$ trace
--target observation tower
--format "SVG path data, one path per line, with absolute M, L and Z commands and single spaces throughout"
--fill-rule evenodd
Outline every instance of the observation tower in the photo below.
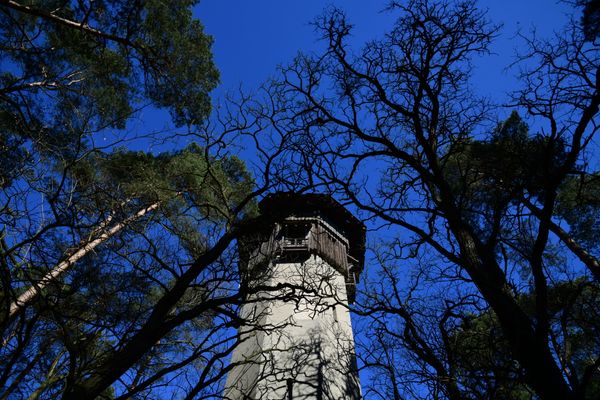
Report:
M 279 192 L 269 195 L 259 203 L 260 212 L 274 222 L 257 227 L 256 232 L 239 240 L 240 268 L 242 284 L 250 292 L 241 311 L 244 324 L 239 329 L 240 344 L 234 351 L 231 362 L 235 365 L 228 375 L 224 395 L 227 400 L 299 400 L 357 400 L 361 398 L 350 315 L 347 305 L 354 301 L 356 284 L 364 266 L 365 226 L 332 197 L 321 194 L 296 194 Z

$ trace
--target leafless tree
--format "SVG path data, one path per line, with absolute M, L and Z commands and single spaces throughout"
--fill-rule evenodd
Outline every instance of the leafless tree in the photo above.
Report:
M 513 106 L 525 111 L 537 128 L 511 143 L 502 138 L 503 124 L 494 127 L 492 109 L 469 90 L 472 56 L 485 54 L 499 27 L 491 25 L 473 2 L 415 0 L 391 3 L 389 9 L 399 15 L 396 25 L 379 40 L 370 41 L 358 52 L 347 43 L 352 30 L 342 11 L 334 8 L 316 21 L 316 29 L 328 47 L 319 55 L 301 55 L 283 71 L 282 79 L 271 86 L 271 92 L 287 113 L 277 122 L 296 133 L 296 147 L 289 153 L 290 169 L 298 169 L 304 181 L 322 187 L 351 203 L 391 240 L 380 258 L 381 274 L 374 273 L 359 313 L 370 315 L 376 320 L 374 337 L 380 351 L 365 356 L 366 364 L 385 372 L 389 388 L 381 398 L 422 398 L 424 389 L 432 398 L 472 398 L 473 394 L 459 376 L 451 342 L 473 315 L 493 315 L 500 327 L 497 339 L 506 341 L 510 359 L 517 368 L 510 378 L 541 399 L 582 399 L 591 395 L 592 381 L 598 379 L 599 354 L 588 353 L 588 361 L 579 364 L 564 350 L 572 338 L 568 331 L 559 331 L 549 294 L 556 285 L 580 282 L 597 287 L 594 248 L 588 248 L 564 227 L 565 219 L 557 204 L 575 175 L 590 178 L 595 174 L 592 149 L 600 104 L 598 46 L 586 41 L 577 23 L 551 41 L 529 40 L 530 51 L 521 57 L 523 90 L 516 94 Z M 558 257 L 556 249 L 563 246 L 584 264 Z M 522 304 L 525 297 L 533 299 L 533 307 Z M 568 314 L 568 304 L 562 303 L 563 311 Z M 518 117 L 512 121 L 522 130 Z

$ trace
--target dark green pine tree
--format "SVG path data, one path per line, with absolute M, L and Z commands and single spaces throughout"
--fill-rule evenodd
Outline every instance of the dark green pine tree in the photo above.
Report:
M 99 142 L 104 130 L 124 127 L 140 108 L 150 105 L 168 110 L 176 126 L 201 124 L 211 111 L 209 93 L 218 83 L 219 74 L 212 60 L 211 47 L 212 39 L 204 33 L 201 23 L 192 17 L 192 8 L 198 1 L 123 1 L 109 0 L 86 2 L 40 0 L 29 2 L 3 2 L 0 6 L 0 36 L 4 45 L 0 48 L 0 125 L 0 185 L 5 188 L 14 179 L 23 176 L 40 157 L 75 159 Z
M 524 372 L 517 362 L 511 356 L 509 346 L 503 335 L 499 324 L 493 312 L 487 312 L 482 314 L 465 316 L 461 325 L 452 333 L 449 342 L 458 382 L 469 399 L 506 399 L 523 400 L 536 399 L 535 393 L 525 384 Z M 597 354 L 600 323 L 600 317 L 597 311 L 600 306 L 600 292 L 597 286 L 583 278 L 574 281 L 557 284 L 549 289 L 549 303 L 548 308 L 552 330 L 552 340 L 563 350 L 559 353 L 563 363 L 569 364 L 575 373 L 570 377 L 585 387 L 585 393 L 578 393 L 580 398 L 592 400 L 600 398 L 600 379 L 594 371 L 596 367 L 593 361 Z M 531 294 L 520 298 L 520 302 L 524 309 L 533 315 L 536 299 Z
M 580 0 L 576 3 L 583 8 L 583 14 L 581 18 L 581 24 L 583 27 L 583 31 L 587 40 L 592 41 L 596 40 L 600 35 L 600 1 L 596 0 Z
M 21 302 L 7 329 L 7 337 L 14 332 L 11 327 L 32 323 L 33 331 L 25 348 L 0 355 L 0 359 L 7 362 L 13 357 L 17 361 L 7 369 L 21 372 L 6 380 L 9 384 L 4 395 L 17 391 L 30 392 L 31 398 L 57 396 L 68 387 L 84 382 L 86 377 L 110 365 L 123 365 L 123 359 L 110 359 L 120 347 L 114 334 L 121 331 L 121 345 L 128 341 L 169 288 L 177 284 L 178 275 L 210 248 L 215 233 L 240 220 L 256 216 L 256 206 L 252 201 L 240 211 L 236 209 L 254 189 L 254 182 L 243 163 L 234 156 L 218 159 L 209 156 L 199 145 L 191 145 L 183 150 L 156 155 L 122 149 L 107 154 L 94 152 L 71 168 L 67 181 L 80 189 L 72 193 L 70 210 L 77 215 L 80 228 L 55 232 L 46 240 L 39 239 L 40 249 L 29 257 L 26 277 L 37 284 L 19 289 L 21 294 L 31 290 L 32 295 Z M 135 375 L 131 389 L 142 391 L 162 382 L 160 378 L 183 358 L 194 359 L 207 354 L 196 350 L 191 343 L 202 340 L 210 350 L 210 332 L 218 330 L 212 320 L 214 312 L 195 313 L 160 337 L 159 345 L 151 341 L 143 357 L 127 366 Z M 226 287 L 235 283 L 235 271 L 212 272 L 206 283 L 199 277 L 173 304 L 169 315 L 176 316 L 215 300 L 221 294 L 213 285 Z M 49 275 L 75 252 L 84 250 L 82 255 L 49 279 Z M 112 398 L 113 389 L 108 387 L 100 398 Z M 79 236 L 79 244 L 73 249 L 72 235 Z M 85 247 L 104 234 L 94 247 Z M 39 357 L 30 366 L 31 354 Z M 12 279 L 26 278 L 16 273 Z M 141 215 L 139 210 L 150 210 Z
M 550 230 L 565 246 L 569 247 L 591 273 L 591 277 L 556 283 L 549 288 L 547 309 L 551 339 L 563 365 L 569 365 L 572 371 L 570 378 L 585 393 L 578 393 L 580 398 L 595 399 L 600 395 L 600 383 L 593 360 L 597 355 L 600 320 L 598 320 L 598 267 L 598 223 L 600 219 L 599 185 L 598 174 L 573 169 L 558 189 L 555 216 L 561 223 L 551 222 Z M 524 204 L 534 217 L 541 212 L 534 203 L 537 197 L 545 195 L 546 183 L 565 160 L 565 144 L 560 140 L 551 140 L 540 135 L 531 135 L 528 126 L 514 111 L 505 121 L 499 124 L 489 137 L 483 140 L 471 140 L 455 145 L 449 153 L 446 164 L 447 174 L 473 223 L 483 237 L 493 232 L 492 220 L 496 214 Z M 463 322 L 451 335 L 450 346 L 447 350 L 458 380 L 468 398 L 485 399 L 495 398 L 534 399 L 536 394 L 525 384 L 525 373 L 511 354 L 497 319 L 493 311 L 480 314 L 462 316 Z M 535 314 L 535 294 L 526 294 L 519 298 L 519 304 L 532 318 Z M 531 245 L 526 235 L 514 235 L 512 247 L 525 253 Z M 555 247 L 554 254 L 549 253 L 546 257 L 548 263 L 562 260 Z
M 140 110 L 164 110 L 172 117 L 169 126 L 201 130 L 211 111 L 210 92 L 217 85 L 219 76 L 211 55 L 212 38 L 204 33 L 202 24 L 191 15 L 197 1 L 72 1 L 36 0 L 0 2 L 0 205 L 0 326 L 3 335 L 0 350 L 0 398 L 57 398 L 68 393 L 75 398 L 127 396 L 128 391 L 147 394 L 156 386 L 169 385 L 179 368 L 200 371 L 206 366 L 207 381 L 212 377 L 210 353 L 219 357 L 211 335 L 214 310 L 205 305 L 224 293 L 219 290 L 235 282 L 233 258 L 224 245 L 206 258 L 206 252 L 234 225 L 253 213 L 252 202 L 243 207 L 254 184 L 243 163 L 235 157 L 214 155 L 205 148 L 194 145 L 161 154 L 128 150 L 127 146 L 144 149 L 154 140 L 162 142 L 171 138 L 153 132 L 157 127 L 140 128 L 133 123 L 144 116 Z M 150 328 L 147 322 L 150 315 L 159 315 Z M 123 358 L 122 348 L 136 348 Z M 145 326 L 148 336 L 135 335 Z M 27 302 L 17 300 L 30 290 Z M 74 388 L 88 393 L 79 397 Z M 104 379 L 119 368 L 117 376 Z

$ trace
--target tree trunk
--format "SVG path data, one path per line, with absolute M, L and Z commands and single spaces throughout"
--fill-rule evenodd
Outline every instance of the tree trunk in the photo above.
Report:
M 554 222 L 550 221 L 549 228 L 579 259 L 590 271 L 596 280 L 600 283 L 600 261 L 586 250 L 564 230 Z M 542 210 L 540 210 L 528 201 L 524 201 L 525 205 L 531 210 L 534 215 L 539 216 Z
M 187 318 L 179 316 L 167 318 L 171 310 L 181 298 L 191 283 L 205 267 L 213 263 L 239 234 L 239 230 L 234 230 L 224 234 L 218 242 L 209 250 L 199 257 L 189 269 L 178 279 L 174 285 L 157 303 L 148 319 L 141 328 L 122 349 L 116 351 L 110 356 L 85 380 L 65 389 L 62 399 L 67 400 L 93 399 L 101 393 L 120 377 L 148 351 L 154 346 L 157 341 L 172 329 L 184 322 Z M 202 306 L 207 309 L 220 305 L 218 298 L 212 305 L 210 300 Z
M 105 230 L 108 225 L 112 221 L 112 217 L 107 218 L 102 225 L 93 231 L 89 238 L 81 242 L 78 250 L 72 254 L 65 260 L 60 263 L 44 276 L 40 281 L 33 283 L 31 287 L 24 292 L 10 305 L 8 319 L 10 323 L 19 313 L 32 303 L 35 299 L 50 283 L 56 279 L 79 260 L 91 252 L 99 245 L 103 243 L 123 229 L 130 223 L 140 218 L 146 214 L 158 208 L 159 204 L 158 202 L 140 210 L 135 214 L 116 224 L 109 229 Z
M 546 341 L 541 341 L 539 332 L 535 331 L 532 319 L 524 312 L 510 293 L 502 271 L 495 261 L 494 256 L 481 249 L 468 231 L 461 228 L 454 228 L 465 262 L 465 268 L 496 315 L 502 327 L 503 332 L 510 345 L 513 355 L 525 370 L 526 381 L 543 400 L 572 400 L 576 399 L 574 392 L 569 386 L 549 349 Z

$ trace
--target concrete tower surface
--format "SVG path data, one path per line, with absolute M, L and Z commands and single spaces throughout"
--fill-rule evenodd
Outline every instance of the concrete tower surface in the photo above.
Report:
M 365 226 L 347 210 L 329 196 L 320 194 L 275 193 L 268 196 L 259 204 L 260 212 L 274 222 L 257 228 L 257 233 L 239 240 L 241 283 L 249 292 L 240 315 L 245 323 L 239 328 L 240 345 L 235 349 L 231 360 L 233 367 L 228 376 L 224 396 L 231 400 L 292 400 L 357 400 L 361 398 L 350 316 L 347 305 L 354 301 L 355 287 L 364 263 Z

